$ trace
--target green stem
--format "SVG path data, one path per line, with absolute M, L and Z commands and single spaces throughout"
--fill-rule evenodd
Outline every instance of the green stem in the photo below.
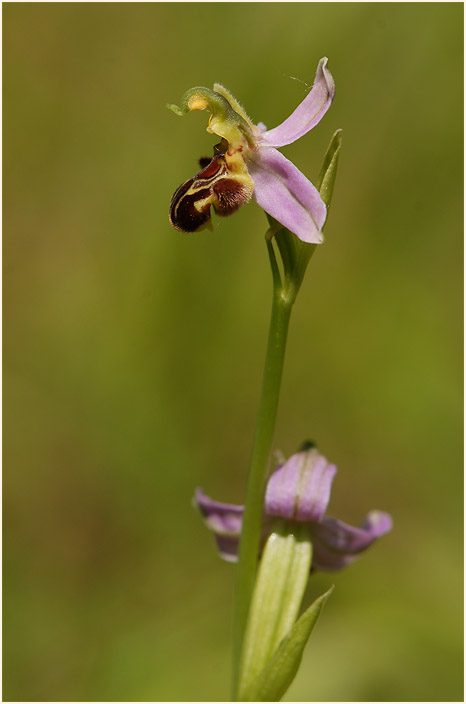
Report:
M 270 226 L 266 239 L 273 277 L 273 302 L 260 405 L 248 479 L 245 509 L 242 526 L 237 573 L 233 655 L 233 699 L 237 701 L 241 654 L 255 579 L 260 543 L 263 507 L 269 457 L 271 453 L 291 310 L 304 276 L 305 270 L 317 246 L 302 242 L 272 217 L 267 215 Z M 318 187 L 323 200 L 329 208 L 332 195 L 341 144 L 341 130 L 337 130 L 333 136 L 326 154 L 318 182 Z M 272 239 L 275 240 L 282 261 L 283 279 L 278 268 Z
M 262 517 L 268 465 L 273 439 L 284 360 L 288 329 L 293 300 L 284 294 L 276 265 L 272 243 L 268 242 L 269 255 L 271 259 L 274 282 L 274 291 L 261 397 L 248 480 L 245 508 L 242 526 L 237 573 L 235 615 L 234 626 L 233 697 L 236 701 L 241 652 L 251 598 L 253 592 L 261 534 Z

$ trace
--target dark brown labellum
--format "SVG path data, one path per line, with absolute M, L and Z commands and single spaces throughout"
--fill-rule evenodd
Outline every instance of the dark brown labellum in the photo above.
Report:
M 208 165 L 192 178 L 178 188 L 172 198 L 169 214 L 171 224 L 177 229 L 183 232 L 190 233 L 195 232 L 207 224 L 210 219 L 210 207 L 212 203 L 211 183 L 222 170 L 217 158 L 216 156 L 210 160 Z
M 216 213 L 221 216 L 230 215 L 250 199 L 253 189 L 252 182 L 245 166 L 243 172 L 233 173 L 228 167 L 225 156 L 224 143 L 214 147 L 215 156 L 207 161 L 205 157 L 200 158 L 200 164 L 203 168 L 192 178 L 178 188 L 173 196 L 170 207 L 169 216 L 171 224 L 177 229 L 186 233 L 192 233 L 209 226 L 211 218 L 210 209 L 212 205 Z

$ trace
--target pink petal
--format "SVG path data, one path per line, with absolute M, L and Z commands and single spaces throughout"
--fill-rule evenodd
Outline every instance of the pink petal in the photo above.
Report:
M 354 561 L 360 553 L 366 549 L 378 538 L 391 530 L 392 526 L 392 520 L 389 514 L 379 511 L 371 511 L 360 527 L 354 527 L 334 518 L 327 517 L 320 523 L 315 523 L 312 528 L 313 538 L 313 568 L 328 571 L 338 570 Z
M 317 189 L 285 156 L 273 148 L 263 147 L 257 151 L 248 153 L 247 164 L 249 173 L 254 183 L 254 190 L 253 197 L 261 208 L 305 242 L 317 244 L 323 242 L 322 228 L 326 218 L 326 208 Z
M 267 485 L 265 503 L 266 513 L 270 516 L 278 516 L 303 522 L 322 521 L 329 502 L 332 482 L 337 471 L 336 466 L 329 464 L 325 457 L 314 448 L 309 450 L 300 452 L 290 457 L 287 462 L 272 474 Z
M 264 133 L 262 138 L 266 146 L 281 147 L 294 142 L 318 124 L 329 108 L 333 100 L 335 92 L 335 85 L 333 77 L 327 67 L 328 58 L 324 57 L 319 62 L 312 90 L 289 117 L 278 126 Z
M 216 501 L 205 495 L 201 489 L 197 489 L 195 495 L 195 501 L 203 516 L 206 524 L 214 534 L 219 552 L 221 557 L 228 561 L 237 561 L 238 556 L 239 538 L 240 537 L 244 507 L 238 505 L 228 504 Z

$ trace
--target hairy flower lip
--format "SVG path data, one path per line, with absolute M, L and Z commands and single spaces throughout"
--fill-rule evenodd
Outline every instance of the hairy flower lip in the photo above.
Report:
M 201 170 L 191 179 L 180 186 L 173 195 L 169 211 L 169 218 L 172 225 L 181 232 L 188 233 L 196 232 L 205 227 L 211 227 L 211 206 L 220 217 L 230 215 L 250 199 L 254 187 L 241 157 L 237 157 L 234 152 L 228 155 L 223 141 L 214 147 L 214 157 L 210 160 L 201 159 Z
M 336 466 L 329 463 L 314 447 L 295 454 L 273 472 L 267 484 L 262 531 L 262 545 L 265 541 L 277 517 L 308 524 L 311 530 L 313 549 L 312 570 L 336 571 L 351 563 L 378 538 L 392 530 L 392 520 L 389 514 L 381 511 L 370 511 L 360 526 L 352 526 L 334 518 L 325 515 L 330 497 L 331 487 L 337 471 Z M 201 489 L 196 489 L 195 503 L 203 515 L 206 525 L 214 534 L 221 557 L 228 561 L 237 561 L 244 506 L 219 502 L 205 495 Z

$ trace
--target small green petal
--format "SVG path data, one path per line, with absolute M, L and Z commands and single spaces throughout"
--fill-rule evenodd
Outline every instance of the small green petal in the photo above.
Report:
M 226 88 L 220 84 L 216 83 L 214 85 L 214 91 L 218 93 L 224 97 L 229 103 L 235 112 L 242 117 L 251 128 L 251 129 L 255 128 L 251 120 L 248 116 L 245 110 L 242 106 Z

